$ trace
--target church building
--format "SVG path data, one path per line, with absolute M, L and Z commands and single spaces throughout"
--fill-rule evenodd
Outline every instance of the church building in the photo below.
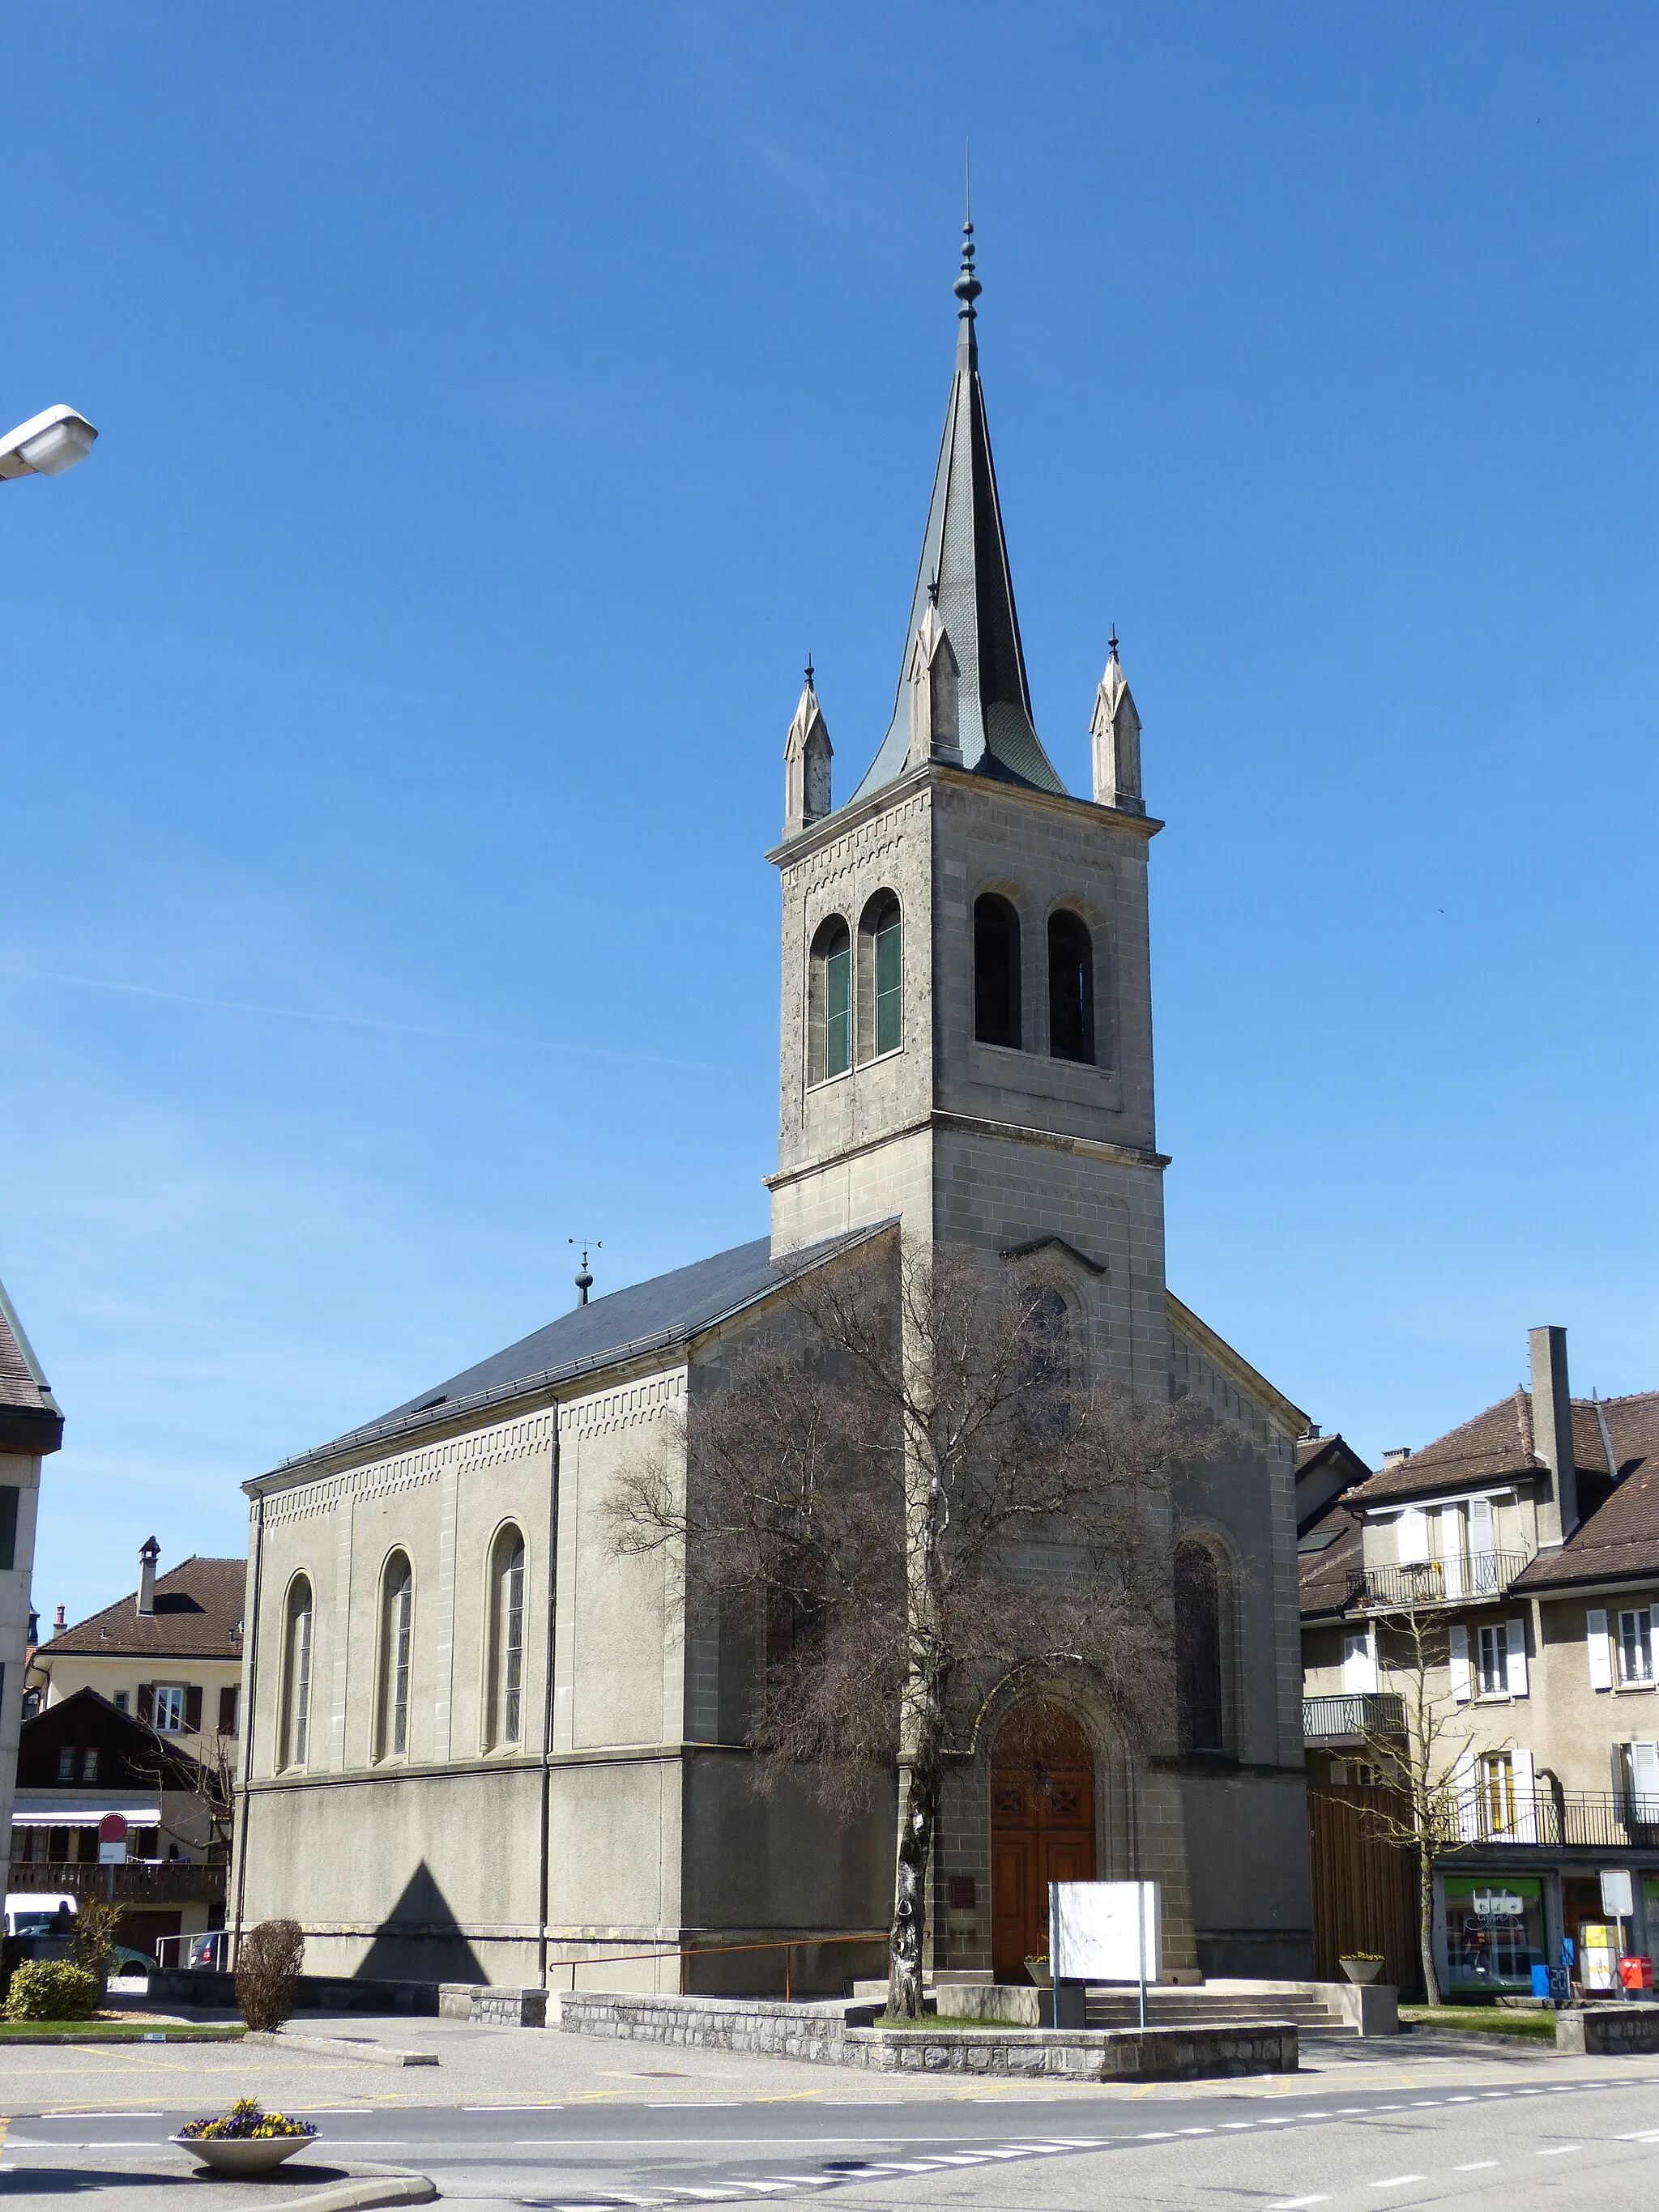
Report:
M 882 1945 L 830 1947 L 828 1938 L 884 1927 L 893 1904 L 893 1808 L 835 1824 L 807 1791 L 757 1790 L 732 1647 L 682 1614 L 660 1559 L 619 1556 L 605 1509 L 619 1472 L 659 1441 L 678 1451 L 721 1348 L 784 1302 L 793 1277 L 888 1241 L 964 1245 L 1012 1262 L 1037 1250 L 1064 1294 L 1075 1362 L 1150 1405 L 1190 1394 L 1228 1425 L 1229 1455 L 1182 1480 L 1174 1595 L 1179 1698 L 1160 1743 L 1129 1755 L 1075 1685 L 1020 1682 L 953 1749 L 932 1885 L 933 1966 L 1024 1979 L 1023 1958 L 1044 1948 L 1048 1879 L 1152 1875 L 1164 1883 L 1165 1968 L 1209 1975 L 1306 1976 L 1311 1948 L 1296 1563 L 1295 1446 L 1306 1417 L 1168 1290 L 1153 1086 L 1146 872 L 1158 823 L 1143 799 L 1140 723 L 1114 639 L 1092 708 L 1092 791 L 1067 793 L 1035 730 L 978 367 L 972 226 L 958 278 L 956 362 L 890 722 L 850 795 L 836 803 L 830 736 L 810 667 L 785 748 L 786 822 L 772 854 L 783 891 L 778 1153 L 769 1237 L 588 1303 L 376 1420 L 253 1480 L 234 1923 L 289 1914 L 306 1929 L 310 1972 L 654 1990 L 781 1987 L 786 1942 L 798 1990 L 883 1969 Z

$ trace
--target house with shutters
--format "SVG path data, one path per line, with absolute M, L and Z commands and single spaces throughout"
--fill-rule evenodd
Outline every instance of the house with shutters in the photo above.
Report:
M 1622 1868 L 1632 1875 L 1632 1912 L 1621 1939 L 1652 1954 L 1659 1942 L 1659 1391 L 1608 1400 L 1571 1396 L 1564 1329 L 1530 1332 L 1530 1383 L 1421 1449 L 1388 1452 L 1382 1469 L 1338 1492 L 1299 1536 L 1306 1736 L 1315 1798 L 1335 1808 L 1388 1790 L 1387 1760 L 1377 1758 L 1406 1691 L 1407 1620 L 1433 1620 L 1431 1687 L 1442 1720 L 1458 1838 L 1437 1875 L 1436 1932 L 1443 1985 L 1452 1993 L 1528 1990 L 1533 1966 L 1559 1964 L 1565 1938 L 1583 1969 L 1585 1933 L 1604 1927 L 1600 1873 Z M 1358 1898 L 1368 1886 L 1357 1857 L 1329 1878 Z M 1346 1942 L 1382 1949 L 1382 1931 L 1350 1925 Z M 1314 1887 L 1322 1886 L 1317 1832 Z
M 139 1550 L 137 1589 L 123 1599 L 72 1626 L 64 1623 L 61 1607 L 52 1635 L 37 1647 L 29 1668 L 29 1711 L 40 1714 L 89 1688 L 161 1737 L 176 1740 L 197 1759 L 233 1766 L 239 1740 L 246 1560 L 191 1556 L 162 1575 L 156 1573 L 161 1548 L 152 1534 Z

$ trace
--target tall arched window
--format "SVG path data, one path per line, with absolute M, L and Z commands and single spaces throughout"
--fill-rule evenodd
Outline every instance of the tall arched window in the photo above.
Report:
M 1049 985 L 1049 1049 L 1052 1057 L 1091 1064 L 1095 1060 L 1093 951 L 1090 932 L 1079 915 L 1063 908 L 1050 915 L 1048 927 Z
M 398 1550 L 389 1556 L 383 1571 L 381 1587 L 379 1704 L 377 1721 L 377 1757 L 404 1757 L 409 1748 L 410 1703 L 412 1647 L 412 1571 L 406 1554 Z
M 1070 1314 L 1064 1297 L 1052 1287 L 1033 1287 L 1024 1293 L 1024 1346 L 1021 1385 L 1028 1425 L 1039 1436 L 1053 1437 L 1064 1435 L 1070 1427 L 1072 1365 Z
M 1018 1048 L 1021 1043 L 1020 927 L 1018 915 L 1006 899 L 989 892 L 980 896 L 975 903 L 975 1036 L 981 1042 Z
M 282 1724 L 280 1734 L 281 1765 L 302 1767 L 307 1763 L 313 1614 L 313 1590 L 307 1577 L 296 1577 L 289 1592 L 284 1626 Z
M 1218 1752 L 1224 1749 L 1224 1733 L 1220 1577 L 1215 1556 L 1207 1545 L 1189 1540 L 1177 1546 L 1175 1564 L 1175 1616 L 1177 1700 L 1181 1746 L 1183 1752 Z
M 840 916 L 830 916 L 820 925 L 812 942 L 809 977 L 808 1031 L 808 1082 L 819 1082 L 846 1073 L 851 1066 L 851 947 L 848 924 Z
M 857 981 L 858 1056 L 860 1061 L 897 1049 L 902 1044 L 902 978 L 901 913 L 896 896 L 885 890 L 869 900 L 860 921 Z
M 522 1740 L 522 1707 L 525 1631 L 526 1551 L 522 1534 L 510 1523 L 499 1531 L 491 1553 L 489 1623 L 489 1742 L 494 1747 L 517 1747 Z

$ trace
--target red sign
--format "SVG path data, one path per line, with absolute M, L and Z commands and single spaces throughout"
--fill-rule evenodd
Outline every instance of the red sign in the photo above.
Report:
M 128 1824 L 125 1817 L 117 1812 L 105 1814 L 100 1824 L 100 1841 L 106 1843 L 123 1842 L 128 1835 Z

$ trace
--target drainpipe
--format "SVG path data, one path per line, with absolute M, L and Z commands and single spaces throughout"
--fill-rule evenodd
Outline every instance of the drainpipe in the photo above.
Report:
M 538 1966 L 542 1987 L 546 1989 L 548 1969 L 547 1926 L 550 1890 L 550 1790 L 555 1677 L 555 1639 L 556 1606 L 556 1559 L 559 1484 L 559 1401 L 555 1400 L 552 1409 L 552 1437 L 550 1476 L 543 1753 L 540 1795 Z

